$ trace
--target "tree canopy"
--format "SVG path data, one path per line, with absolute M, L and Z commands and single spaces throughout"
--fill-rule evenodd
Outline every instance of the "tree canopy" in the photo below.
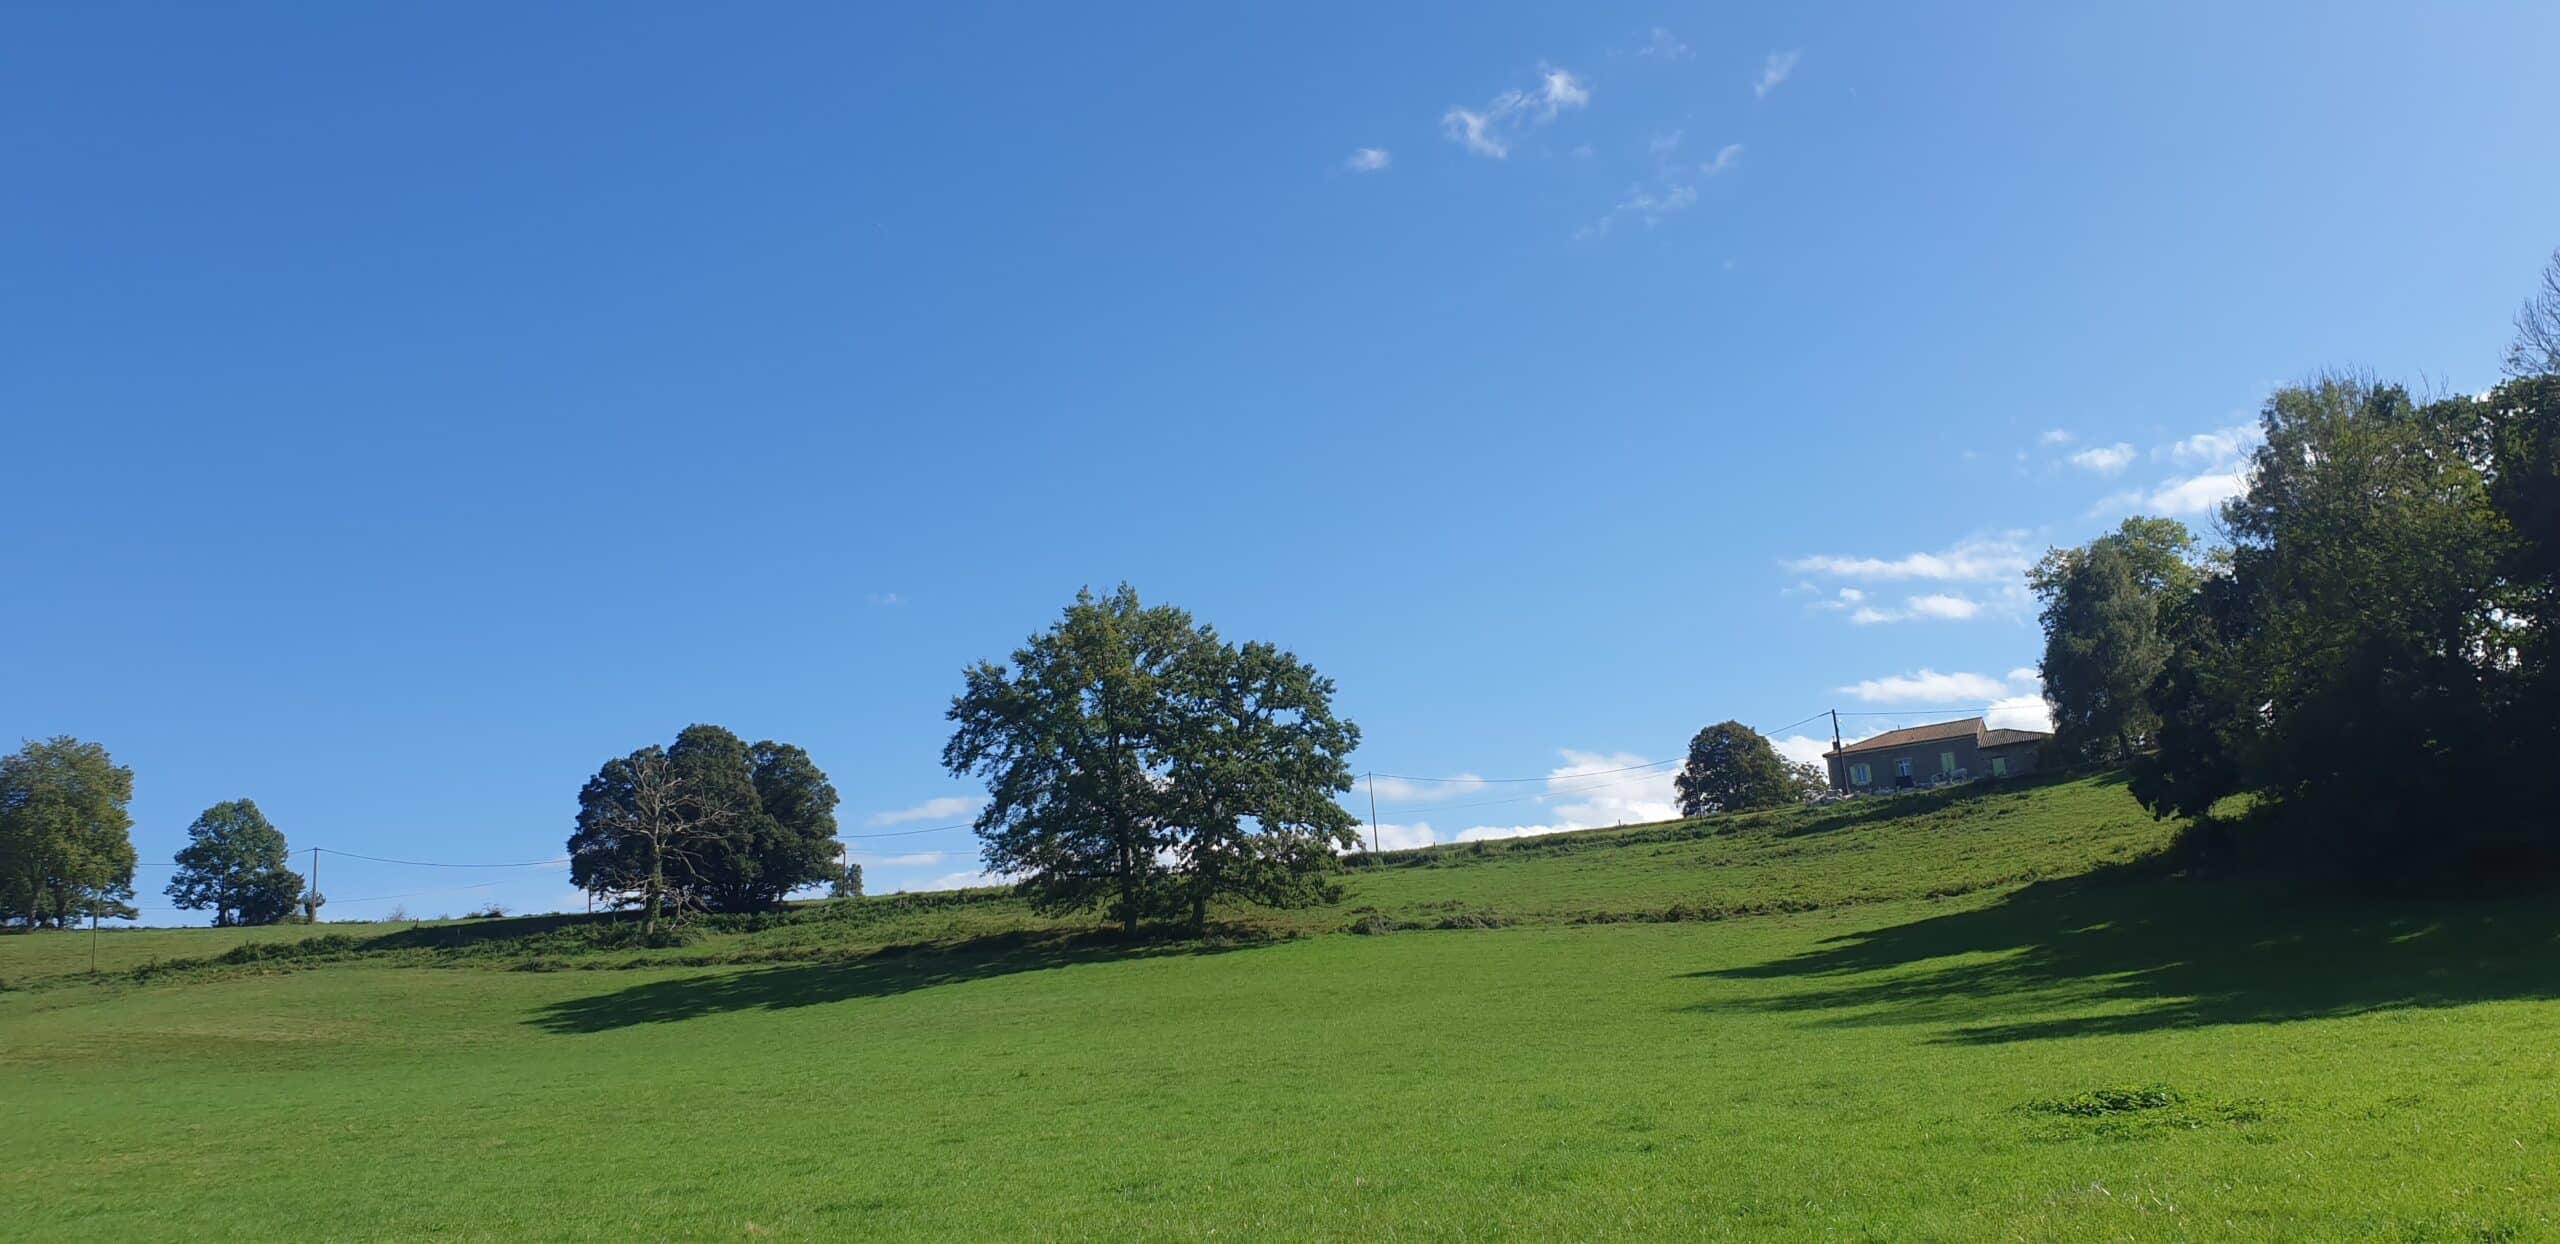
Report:
M 2555 542 L 2560 542 L 2560 379 L 2528 375 L 2487 393 L 2418 403 L 2402 388 L 2341 376 L 2277 392 L 2261 415 L 2266 439 L 2251 461 L 2248 489 L 2222 512 L 2234 545 L 2230 559 L 2171 620 L 2169 653 L 2150 693 L 2163 719 L 2160 748 L 2134 763 L 2134 792 L 2158 813 L 2197 814 L 2225 795 L 2253 791 L 2373 877 L 2513 866 L 2520 851 L 2547 862 L 2560 858 L 2560 836 L 2543 810 L 2552 748 L 2560 742 L 2560 680 L 2554 680 Z
M 177 871 L 164 891 L 177 907 L 194 910 L 213 909 L 216 926 L 273 924 L 290 915 L 303 895 L 304 879 L 287 866 L 287 840 L 249 799 L 220 802 L 204 811 L 188 828 L 189 844 L 176 854 Z
M 1182 914 L 1197 926 L 1220 897 L 1282 906 L 1323 898 L 1337 849 L 1356 845 L 1355 820 L 1334 798 L 1352 785 L 1346 759 L 1359 733 L 1330 709 L 1333 684 L 1292 655 L 1266 643 L 1231 645 L 1175 607 L 1144 605 L 1126 584 L 1105 598 L 1082 591 L 1057 624 L 1013 653 L 1008 666 L 984 661 L 968 669 L 948 716 L 956 724 L 943 761 L 955 775 L 977 774 L 989 783 L 989 801 L 975 822 L 988 870 L 1010 878 L 1045 911 L 1101 908 L 1131 932 L 1145 919 Z
M 115 765 L 102 745 L 62 736 L 28 743 L 0 760 L 0 920 L 16 920 L 31 928 L 47 924 L 62 928 L 91 916 L 129 919 L 138 914 L 130 902 L 137 858 L 129 836 L 131 820 L 126 810 L 134 789 L 131 769 Z
M 2136 516 L 2085 546 L 2052 550 L 2028 573 L 2029 585 L 2043 603 L 2040 619 L 2046 639 L 2039 671 L 2055 725 L 2054 750 L 2068 755 L 2125 758 L 2149 742 L 2159 723 L 2148 693 L 2166 658 L 2168 644 L 2161 631 L 2164 610 L 2193 591 L 2199 575 L 2193 533 L 2174 519 Z
M 650 746 L 606 762 L 581 790 L 578 823 L 568 842 L 573 883 L 612 902 L 641 906 L 651 933 L 670 904 L 677 910 L 752 911 L 772 908 L 794 889 L 841 876 L 834 815 L 838 793 L 802 748 L 770 741 L 747 744 L 725 728 L 695 724 L 681 731 L 671 746 Z
M 1688 817 L 1801 803 L 1826 788 L 1827 780 L 1812 765 L 1784 760 L 1767 738 L 1739 722 L 1728 721 L 1704 728 L 1692 738 L 1685 764 L 1674 780 L 1681 814 Z

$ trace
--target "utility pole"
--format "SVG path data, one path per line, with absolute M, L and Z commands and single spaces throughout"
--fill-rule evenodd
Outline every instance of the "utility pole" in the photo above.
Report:
M 849 842 L 839 839 L 841 879 L 849 879 L 851 875 L 849 857 Z M 844 887 L 843 880 L 839 881 L 839 892 L 841 893 Z
M 1372 855 L 1378 854 L 1379 844 L 1376 804 L 1374 786 L 1374 771 L 1365 775 L 1368 788 L 1371 818 Z
M 94 976 L 97 972 L 97 957 L 99 918 L 97 911 L 93 907 L 92 916 L 92 936 L 90 974 Z
M 1834 734 L 1834 753 L 1841 751 L 1841 732 L 1839 724 L 1839 716 L 1836 709 L 1828 710 Z
M 318 857 L 321 850 L 316 846 L 311 849 L 311 861 L 309 886 L 311 895 L 316 897 L 319 893 L 317 884 L 319 873 Z M 314 921 L 316 922 L 316 907 L 310 909 Z

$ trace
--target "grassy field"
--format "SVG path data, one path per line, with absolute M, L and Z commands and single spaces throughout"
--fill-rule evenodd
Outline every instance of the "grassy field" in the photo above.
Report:
M 0 1175 L 0 1232 L 16 1238 L 1143 1238 L 2543 1239 L 2560 1232 L 2560 918 L 2548 900 L 2384 909 L 2175 874 L 2154 856 L 2170 836 L 2103 780 L 1362 858 L 1335 906 L 1231 922 L 1210 941 L 1124 947 L 995 895 L 859 900 L 706 930 L 687 945 L 649 949 L 582 919 L 326 929 L 246 947 L 234 934 L 160 932 L 93 981 L 71 935 L 0 937 L 0 1104 L 26 1137 Z

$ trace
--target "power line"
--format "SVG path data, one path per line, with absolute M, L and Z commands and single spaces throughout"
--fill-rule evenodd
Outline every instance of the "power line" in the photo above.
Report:
M 525 862 L 484 864 L 418 861 L 369 856 L 322 847 L 312 849 L 321 853 L 370 862 L 419 867 L 482 869 L 507 869 L 547 867 L 570 862 L 570 857 Z
M 973 823 L 957 824 L 903 831 L 860 834 L 849 834 L 840 833 L 834 836 L 840 839 L 856 840 L 902 837 L 973 828 Z

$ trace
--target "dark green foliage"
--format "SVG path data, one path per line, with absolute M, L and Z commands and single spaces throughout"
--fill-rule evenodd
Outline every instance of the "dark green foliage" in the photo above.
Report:
M 196 910 L 212 909 L 216 926 L 274 924 L 287 918 L 303 898 L 304 879 L 287 866 L 287 840 L 249 799 L 220 803 L 205 810 L 188 829 L 189 843 L 176 854 L 177 872 L 164 891 L 177 907 Z
M 957 725 L 943 758 L 952 773 L 984 775 L 991 795 L 976 824 L 988 870 L 1011 878 L 1045 912 L 1103 908 L 1129 932 L 1145 918 L 1183 914 L 1197 926 L 1220 896 L 1283 907 L 1323 899 L 1336 848 L 1354 845 L 1356 821 L 1333 800 L 1351 786 L 1346 757 L 1357 741 L 1357 729 L 1330 712 L 1332 684 L 1291 655 L 1265 644 L 1229 645 L 1178 608 L 1144 605 L 1124 584 L 1107 598 L 1083 592 L 1058 623 L 1013 653 L 1010 668 L 986 661 L 970 669 L 948 716 Z
M 137 859 L 129 837 L 132 770 L 114 764 L 102 746 L 63 736 L 28 743 L 0 760 L 0 921 L 65 927 L 91 917 L 132 918 L 133 876 Z
M 2125 759 L 2150 738 L 2159 720 L 2148 693 L 2165 663 L 2168 645 L 2162 634 L 2163 613 L 2191 592 L 2198 574 L 2192 562 L 2193 535 L 2176 520 L 2135 516 L 2085 547 L 2050 551 L 2029 576 L 2031 586 L 2044 603 L 2041 617 L 2047 645 L 2039 668 L 2055 724 L 2054 750 L 2065 756 Z
M 688 726 L 668 748 L 649 747 L 607 762 L 582 790 L 577 828 L 568 841 L 573 883 L 594 894 L 644 909 L 646 927 L 654 932 L 661 908 L 739 912 L 769 909 L 797 887 L 838 878 L 833 786 L 800 747 L 766 741 L 749 746 L 723 727 Z
M 1728 721 L 1702 729 L 1692 739 L 1684 767 L 1674 779 L 1680 810 L 1686 817 L 1782 806 L 1802 802 L 1825 789 L 1826 781 L 1812 766 L 1785 761 L 1763 735 L 1737 722 Z
M 2228 571 L 2208 578 L 2192 606 L 2171 613 L 2171 653 L 2151 692 L 2164 718 L 2157 754 L 2134 766 L 2133 791 L 2157 813 L 2197 815 L 2223 795 L 2246 791 L 2270 798 L 2269 814 L 2309 834 L 2370 881 L 2415 882 L 2451 873 L 2508 875 L 2560 861 L 2560 829 L 2547 814 L 2560 687 L 2552 678 L 2555 539 L 2560 539 L 2559 384 L 2539 376 L 2513 382 L 2487 395 L 2417 404 L 2400 388 L 2338 378 L 2278 393 L 2267 406 L 2249 488 L 2223 515 L 2234 544 Z

